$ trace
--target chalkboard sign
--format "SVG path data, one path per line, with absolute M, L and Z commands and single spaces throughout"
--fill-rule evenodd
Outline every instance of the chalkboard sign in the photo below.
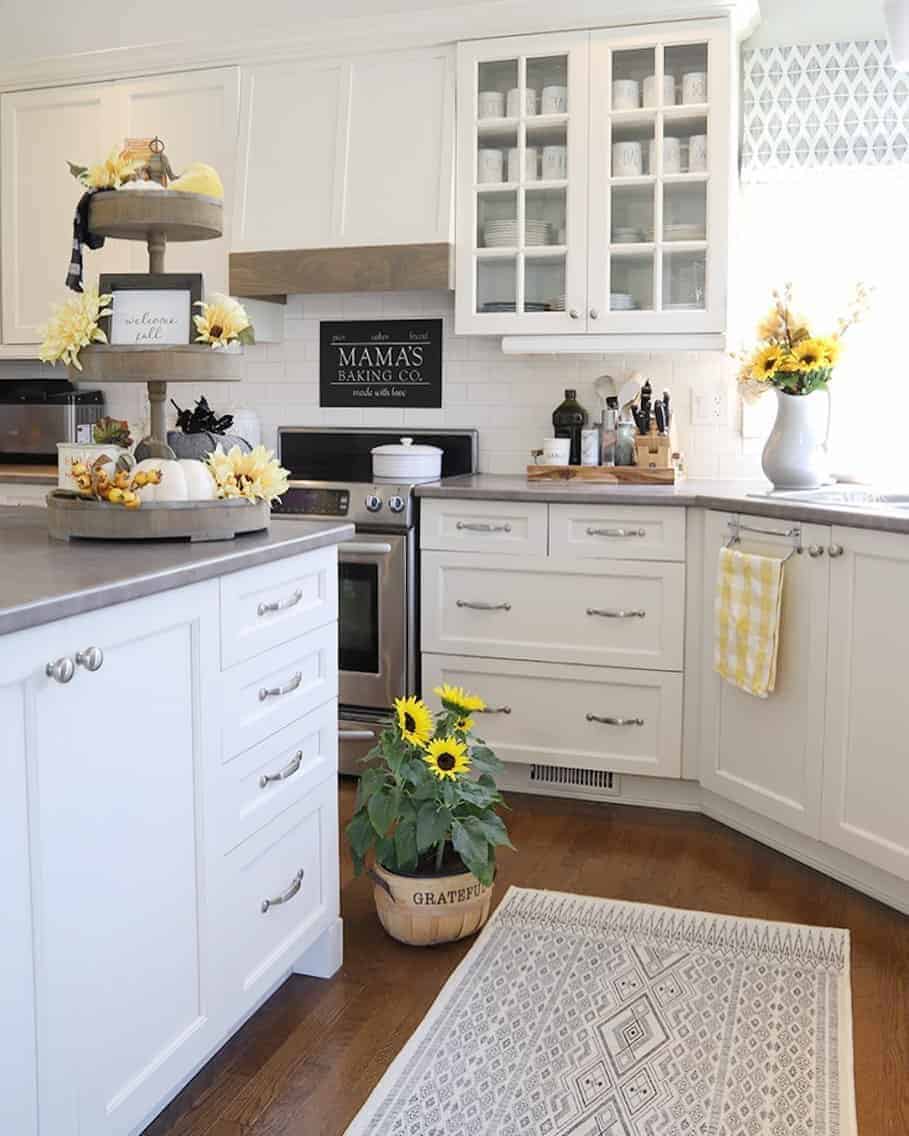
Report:
M 441 408 L 442 402 L 442 319 L 399 320 L 320 322 L 320 403 L 321 407 L 402 408 Z

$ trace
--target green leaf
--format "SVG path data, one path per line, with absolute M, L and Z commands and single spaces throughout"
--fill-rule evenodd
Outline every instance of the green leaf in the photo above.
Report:
M 452 824 L 452 841 L 454 848 L 471 871 L 473 871 L 472 863 L 482 864 L 488 861 L 488 839 L 477 823 L 477 818 L 468 817 L 462 820 L 453 817 Z
M 501 772 L 504 768 L 504 764 L 491 749 L 482 745 L 473 748 L 470 752 L 470 757 L 473 769 L 480 774 L 495 774 Z
M 441 807 L 434 801 L 429 800 L 422 803 L 417 814 L 416 834 L 417 850 L 421 853 L 447 839 L 451 825 L 451 814 L 448 809 Z
M 345 830 L 351 850 L 357 876 L 362 871 L 364 858 L 375 838 L 375 834 L 368 816 L 365 810 L 361 810 L 356 813 L 348 824 Z
M 255 338 L 253 326 L 251 325 L 239 332 L 237 337 L 239 342 L 244 345 L 251 345 L 255 344 Z
M 399 821 L 394 833 L 394 844 L 397 866 L 399 870 L 408 871 L 417 867 L 417 841 L 415 820 L 411 817 L 407 817 Z
M 458 786 L 460 797 L 464 800 L 481 807 L 487 807 L 495 803 L 499 795 L 497 790 L 473 781 L 466 780 L 460 782 Z
M 396 860 L 394 842 L 393 837 L 382 837 L 376 841 L 375 848 L 375 853 L 376 861 L 382 866 L 394 871 L 396 866 Z
M 361 808 L 369 799 L 385 785 L 386 775 L 383 769 L 376 767 L 370 767 L 361 774 L 357 788 L 356 805 L 357 809 Z
M 67 161 L 68 167 L 71 174 L 74 178 L 80 179 L 82 175 L 86 173 L 88 168 L 87 166 L 78 165 L 74 163 Z
M 495 813 L 490 812 L 476 818 L 477 823 L 484 833 L 490 844 L 494 846 L 507 846 L 513 848 L 504 823 L 501 818 Z
M 397 788 L 385 789 L 374 794 L 369 800 L 367 807 L 369 818 L 376 833 L 380 837 L 384 837 L 397 817 L 400 800 L 400 792 Z

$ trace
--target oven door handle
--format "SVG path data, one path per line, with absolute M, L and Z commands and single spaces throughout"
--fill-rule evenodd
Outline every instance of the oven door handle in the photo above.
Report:
M 364 729 L 358 730 L 354 729 L 346 730 L 338 730 L 338 738 L 340 742 L 351 741 L 375 741 L 377 736 L 374 730 Z
M 340 555 L 346 553 L 357 555 L 366 555 L 370 556 L 389 555 L 392 551 L 392 545 L 386 542 L 366 542 L 349 541 L 340 543 L 339 548 Z

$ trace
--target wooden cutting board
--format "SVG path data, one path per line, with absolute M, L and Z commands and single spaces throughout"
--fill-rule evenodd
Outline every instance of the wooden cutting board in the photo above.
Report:
M 673 485 L 676 481 L 676 471 L 672 468 L 651 469 L 639 466 L 624 466 L 608 467 L 528 465 L 526 470 L 527 480 L 533 482 L 559 482 L 576 481 L 587 484 Z

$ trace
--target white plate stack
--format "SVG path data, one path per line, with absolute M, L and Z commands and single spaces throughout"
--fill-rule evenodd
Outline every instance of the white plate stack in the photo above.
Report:
M 637 310 L 639 306 L 635 300 L 632 294 L 615 292 L 610 294 L 610 311 L 624 311 Z
M 669 241 L 703 241 L 706 236 L 706 231 L 703 223 L 677 223 L 675 224 L 665 224 L 664 229 L 664 240 Z
M 487 222 L 483 227 L 485 247 L 517 247 L 519 243 L 519 224 L 517 219 L 503 219 Z M 525 222 L 525 245 L 545 245 L 551 243 L 552 226 L 549 222 L 527 218 Z

